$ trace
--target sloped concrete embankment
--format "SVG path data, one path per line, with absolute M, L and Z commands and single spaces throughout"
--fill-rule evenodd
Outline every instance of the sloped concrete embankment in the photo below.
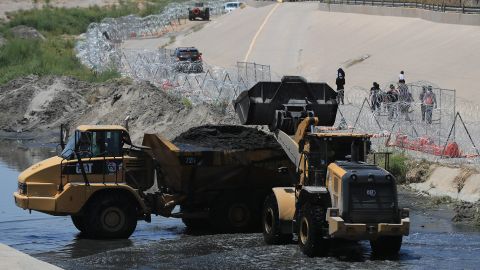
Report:
M 436 197 L 436 200 L 454 201 L 454 209 L 456 214 L 452 220 L 459 222 L 467 222 L 480 225 L 480 173 L 476 170 L 470 167 L 463 166 L 449 167 L 434 164 L 432 165 L 422 165 L 423 169 L 417 166 L 407 173 L 407 180 L 408 186 L 418 191 L 423 192 L 433 197 Z

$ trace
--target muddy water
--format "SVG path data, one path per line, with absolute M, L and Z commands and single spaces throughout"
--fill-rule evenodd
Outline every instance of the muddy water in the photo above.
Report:
M 39 213 L 29 213 L 16 207 L 11 194 L 16 189 L 18 172 L 35 162 L 55 154 L 54 148 L 19 143 L 12 141 L 0 142 L 0 242 L 4 243 L 39 258 L 67 269 L 247 269 L 304 269 L 319 268 L 342 269 L 347 268 L 370 269 L 430 269 L 434 267 L 438 269 L 479 269 L 480 261 L 480 229 L 470 226 L 453 224 L 449 219 L 454 215 L 448 206 L 431 206 L 426 199 L 417 196 L 411 192 L 401 189 L 399 197 L 403 206 L 411 208 L 412 227 L 410 236 L 405 237 L 399 257 L 384 259 L 376 259 L 372 257 L 368 242 L 351 243 L 339 242 L 332 243 L 330 255 L 325 258 L 307 258 L 301 254 L 295 242 L 284 246 L 266 246 L 263 242 L 261 234 L 237 234 L 211 235 L 199 232 L 188 232 L 179 220 L 156 217 L 152 219 L 152 225 L 141 221 L 135 232 L 129 240 L 105 241 L 82 239 L 67 217 L 55 217 Z

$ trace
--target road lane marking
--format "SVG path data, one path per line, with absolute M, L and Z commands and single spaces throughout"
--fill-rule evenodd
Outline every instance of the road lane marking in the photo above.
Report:
M 257 31 L 250 44 L 247 52 L 244 59 L 244 62 L 247 62 L 248 59 L 259 35 L 262 31 L 264 27 L 268 21 L 270 17 L 280 4 L 281 3 L 277 3 L 270 11 L 265 18 L 263 22 Z

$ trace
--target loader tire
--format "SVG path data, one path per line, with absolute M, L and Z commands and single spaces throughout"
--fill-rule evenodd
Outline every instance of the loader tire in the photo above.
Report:
M 85 220 L 84 216 L 80 215 L 72 215 L 71 218 L 73 225 L 81 232 L 85 232 L 85 223 L 84 225 Z
M 137 222 L 135 203 L 116 194 L 108 194 L 110 195 L 95 198 L 89 204 L 88 210 L 85 217 L 85 222 L 86 228 L 85 232 L 89 238 L 100 239 L 124 239 L 129 238 L 136 228 Z
M 400 250 L 402 243 L 402 236 L 382 236 L 374 240 L 370 240 L 371 250 L 372 248 L 372 254 L 375 256 L 393 256 L 398 254 Z
M 285 234 L 281 233 L 281 225 L 280 223 L 278 205 L 275 197 L 273 194 L 266 197 L 264 204 L 262 216 L 262 230 L 265 243 L 271 245 L 287 244 L 292 241 L 293 235 L 291 234 Z
M 307 203 L 303 206 L 301 211 L 299 220 L 300 220 L 299 226 L 298 241 L 300 248 L 303 253 L 309 257 L 320 256 L 324 256 L 328 253 L 329 245 L 328 240 L 324 239 L 323 235 L 323 231 L 325 224 L 325 212 L 322 208 L 318 206 L 314 206 Z

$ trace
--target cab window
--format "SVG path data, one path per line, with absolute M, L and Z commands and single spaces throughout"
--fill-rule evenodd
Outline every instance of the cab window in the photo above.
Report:
M 89 157 L 110 157 L 121 156 L 122 152 L 121 135 L 121 131 L 94 131 L 90 132 L 79 132 L 76 134 L 77 144 L 77 151 L 82 158 Z

